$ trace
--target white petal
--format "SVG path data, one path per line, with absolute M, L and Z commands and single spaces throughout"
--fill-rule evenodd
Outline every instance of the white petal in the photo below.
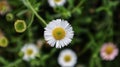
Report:
M 26 55 L 24 57 L 23 55 L 23 60 L 28 61 L 31 59 Z
M 57 41 L 56 44 L 56 48 L 61 48 L 59 41 Z

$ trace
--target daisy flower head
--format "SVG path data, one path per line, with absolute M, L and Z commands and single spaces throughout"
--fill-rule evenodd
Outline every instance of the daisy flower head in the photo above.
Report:
M 62 6 L 66 3 L 66 0 L 48 0 L 48 2 L 51 7 Z
M 56 46 L 56 48 L 60 48 L 68 45 L 72 40 L 74 34 L 73 30 L 71 26 L 68 22 L 68 21 L 63 20 L 59 19 L 58 19 L 51 21 L 46 27 L 44 33 L 45 41 L 46 39 L 47 43 L 53 47 L 54 46 Z
M 74 67 L 77 62 L 77 57 L 74 51 L 73 51 L 69 49 L 65 49 L 61 51 L 58 58 L 58 62 L 61 67 Z
M 10 7 L 7 1 L 8 0 L 3 0 L 1 1 L 0 2 L 0 14 L 3 15 L 7 12 L 10 11 Z
M 34 46 L 36 45 L 31 43 L 29 44 L 25 44 L 21 50 L 22 53 L 23 51 L 24 57 L 23 55 L 23 60 L 28 61 L 31 59 L 34 59 L 37 55 L 39 53 L 39 49 L 36 47 L 38 46 Z
M 103 60 L 107 60 L 108 61 L 114 60 L 117 55 L 118 55 L 118 51 L 119 51 L 117 47 L 115 47 L 117 46 L 112 43 L 106 43 L 104 44 L 103 44 L 102 48 L 101 46 L 100 54 Z

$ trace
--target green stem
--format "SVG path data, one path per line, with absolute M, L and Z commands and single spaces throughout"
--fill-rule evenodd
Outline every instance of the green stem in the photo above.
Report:
M 34 14 L 32 12 L 31 17 L 29 20 L 30 24 L 29 22 L 28 29 L 28 33 L 29 41 L 32 42 L 33 36 L 32 38 L 33 35 L 31 31 L 31 26 L 34 19 Z
M 27 28 L 31 27 L 32 24 L 34 19 L 34 14 L 31 15 L 30 23 L 29 23 Z
M 10 64 L 9 63 L 7 60 L 0 56 L 0 63 L 4 65 Z
M 88 30 L 84 32 L 88 35 L 88 36 L 90 40 L 90 41 L 83 49 L 78 55 L 81 56 L 83 54 L 92 46 L 96 47 L 96 44 L 94 38 Z
M 94 59 L 95 58 L 91 57 L 89 64 L 90 67 L 94 67 Z
M 74 13 L 75 10 L 82 5 L 85 1 L 86 0 L 81 0 L 83 1 L 80 1 L 78 5 L 73 9 L 71 13 Z
M 104 6 L 108 6 L 109 5 L 108 1 L 109 2 L 108 0 L 103 0 L 103 4 Z
M 33 33 L 30 31 L 32 31 L 31 28 L 32 27 L 28 28 L 28 36 L 29 42 L 32 42 L 33 40 Z
M 108 19 L 107 20 L 109 24 L 108 29 L 110 33 L 108 34 L 111 35 L 111 39 L 113 42 L 114 29 L 113 31 L 114 27 L 113 22 L 112 18 L 113 20 L 112 16 L 107 16 Z M 112 32 L 112 36 L 111 34 Z M 111 20 L 110 21 L 110 19 L 111 19 Z
M 87 45 L 86 43 L 86 45 L 83 49 L 78 55 L 79 56 L 80 56 L 86 52 L 90 47 L 92 44 L 90 41 Z
M 16 66 L 22 62 L 22 59 L 19 59 L 17 60 L 16 61 L 9 64 L 3 67 L 18 67 Z
M 95 62 L 96 60 L 96 64 L 98 67 L 102 67 L 100 58 L 98 57 L 97 56 Z
M 32 6 L 30 2 L 28 0 L 26 1 L 28 4 L 28 6 L 31 10 L 42 23 L 46 26 L 47 24 L 43 18 L 39 15 L 38 14 Z

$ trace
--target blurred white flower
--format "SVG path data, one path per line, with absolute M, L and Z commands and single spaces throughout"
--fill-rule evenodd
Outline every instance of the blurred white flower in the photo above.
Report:
M 37 43 L 37 46 L 40 50 L 45 42 L 43 39 L 38 39 L 36 45 Z
M 71 26 L 68 22 L 68 21 L 63 20 L 59 19 L 58 19 L 51 21 L 46 27 L 44 33 L 45 40 L 46 40 L 48 44 L 49 44 L 53 47 L 54 46 L 56 46 L 56 48 L 60 48 L 68 45 L 72 40 L 74 34 L 73 30 Z
M 60 66 L 65 67 L 74 67 L 77 62 L 77 57 L 75 53 L 74 51 L 73 53 L 73 51 L 69 49 L 65 49 L 64 51 L 63 49 L 59 55 L 58 60 L 58 64 L 59 62 Z
M 66 3 L 66 0 L 48 0 L 48 2 L 51 7 L 62 6 Z
M 117 46 L 112 43 L 105 43 L 101 48 L 100 54 L 103 60 L 107 60 L 110 61 L 114 59 L 116 59 L 114 58 L 118 55 L 118 51 L 119 51 L 117 47 L 115 47 Z
M 39 52 L 39 49 L 35 46 L 36 45 L 31 43 L 29 44 L 25 44 L 21 50 L 24 54 L 23 59 L 23 60 L 28 61 L 31 59 L 34 59 Z
M 81 64 L 77 64 L 76 67 L 87 67 L 85 65 Z
M 11 10 L 9 5 L 7 1 L 8 0 L 0 0 L 0 14 L 3 15 L 7 12 Z

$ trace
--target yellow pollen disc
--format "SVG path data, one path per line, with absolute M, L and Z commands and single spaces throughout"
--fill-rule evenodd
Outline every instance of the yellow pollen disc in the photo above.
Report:
M 65 62 L 69 62 L 71 60 L 71 56 L 70 55 L 66 55 L 64 58 L 64 59 Z
M 107 54 L 111 54 L 113 51 L 113 47 L 111 46 L 107 46 L 106 50 L 105 50 Z
M 27 49 L 26 53 L 28 53 L 26 54 L 30 56 L 33 52 L 33 50 L 31 49 Z
M 54 0 L 55 3 L 57 3 L 61 1 L 62 0 Z
M 55 27 L 57 28 L 53 29 L 52 33 L 53 37 L 57 40 L 60 40 L 64 38 L 66 34 L 65 30 L 61 27 Z

